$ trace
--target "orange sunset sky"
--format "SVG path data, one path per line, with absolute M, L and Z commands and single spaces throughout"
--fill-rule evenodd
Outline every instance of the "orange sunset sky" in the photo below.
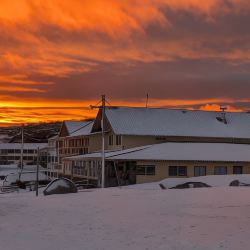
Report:
M 111 105 L 125 105 L 144 106 L 146 94 L 149 93 L 149 105 L 156 107 L 170 107 L 213 110 L 218 110 L 221 104 L 228 105 L 230 111 L 250 111 L 250 34 L 249 30 L 250 16 L 250 0 L 244 0 L 48 0 L 0 0 L 0 125 L 6 125 L 33 122 L 43 122 L 67 119 L 83 119 L 95 116 L 95 111 L 89 110 L 89 105 L 94 104 L 100 99 L 100 95 L 105 93 Z

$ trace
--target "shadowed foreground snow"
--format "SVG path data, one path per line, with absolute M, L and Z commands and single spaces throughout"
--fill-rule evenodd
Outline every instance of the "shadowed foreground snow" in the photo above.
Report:
M 249 235 L 250 229 L 250 187 L 216 187 L 210 188 L 179 190 L 168 190 L 112 189 L 86 191 L 74 194 L 35 197 L 34 193 L 6 194 L 0 196 L 0 249 L 9 250 L 42 250 L 46 249 L 55 250 L 84 250 L 106 249 L 111 250 L 134 249 L 199 249 L 203 250 L 208 249 L 249 249 L 250 239 Z

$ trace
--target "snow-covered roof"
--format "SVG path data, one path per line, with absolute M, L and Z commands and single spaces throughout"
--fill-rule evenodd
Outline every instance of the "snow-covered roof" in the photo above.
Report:
M 250 145 L 244 144 L 237 144 L 215 143 L 176 143 L 168 142 L 170 143 L 165 143 L 150 145 L 112 152 L 108 152 L 105 154 L 106 160 L 139 160 L 170 161 L 201 161 L 236 162 L 250 162 Z M 72 160 L 79 160 L 97 158 L 101 158 L 101 152 L 95 153 L 78 156 L 70 157 L 65 159 Z
M 226 116 L 227 124 L 220 120 L 222 116 L 221 112 L 213 112 L 193 110 L 163 109 L 165 108 L 144 108 L 122 107 L 106 108 L 106 116 L 115 134 L 128 135 L 141 135 L 164 136 L 174 136 L 197 137 L 235 138 L 250 138 L 250 114 L 246 113 L 226 112 Z
M 31 149 L 35 150 L 39 148 L 40 149 L 46 148 L 49 145 L 46 143 L 24 143 L 23 147 L 24 149 L 33 150 Z M 0 149 L 21 149 L 22 147 L 22 143 L 0 143 Z
M 80 128 L 74 131 L 69 135 L 72 136 L 76 136 L 89 135 L 91 132 L 93 124 L 93 121 L 88 122 L 90 121 L 86 122 L 84 122 Z
M 64 123 L 69 133 L 69 136 L 77 136 L 86 135 L 90 134 L 93 124 L 93 121 L 65 121 Z

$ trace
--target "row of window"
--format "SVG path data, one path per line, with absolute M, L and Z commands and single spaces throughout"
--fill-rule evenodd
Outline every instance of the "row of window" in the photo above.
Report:
M 109 135 L 109 144 L 110 146 L 115 145 L 121 145 L 122 143 L 122 136 L 120 135 L 116 135 L 115 138 L 115 143 L 114 140 L 114 136 L 113 135 Z
M 168 175 L 171 176 L 187 176 L 187 166 L 169 166 L 168 169 Z M 155 166 L 149 165 L 145 165 L 141 166 L 137 166 L 136 170 L 136 174 L 139 175 L 155 175 Z M 206 170 L 206 166 L 194 166 L 194 176 L 205 176 L 207 172 Z M 218 166 L 214 167 L 214 175 L 226 175 L 228 170 L 226 166 Z M 233 166 L 233 174 L 242 174 L 243 172 L 243 167 L 241 166 Z
M 88 148 L 77 148 L 79 149 L 72 148 L 74 149 L 70 148 L 65 148 L 67 149 L 60 149 L 59 152 L 61 154 L 67 155 L 68 153 L 68 155 L 73 154 L 87 154 L 89 152 Z
M 2 149 L 1 151 L 0 149 L 0 154 L 21 154 L 21 150 L 19 149 Z M 34 154 L 38 152 L 35 150 L 30 150 L 24 149 L 23 152 L 25 154 Z
M 0 156 L 0 160 L 8 160 L 6 161 L 12 160 L 16 160 L 16 161 L 21 159 L 21 156 Z M 25 156 L 24 155 L 23 160 L 26 160 L 31 161 L 36 160 L 36 157 L 34 156 Z
M 75 139 L 63 140 L 57 142 L 57 147 L 61 148 L 64 147 L 66 148 L 71 147 L 88 147 L 89 145 L 89 138 L 83 138 L 79 139 Z
M 187 167 L 185 166 L 169 166 L 169 176 L 187 176 Z M 194 166 L 194 176 L 205 176 L 207 171 L 206 168 L 206 166 Z M 214 175 L 226 175 L 228 171 L 227 167 L 225 166 L 217 166 L 215 167 L 214 168 Z M 233 174 L 242 174 L 243 172 L 243 167 L 241 166 L 233 166 Z

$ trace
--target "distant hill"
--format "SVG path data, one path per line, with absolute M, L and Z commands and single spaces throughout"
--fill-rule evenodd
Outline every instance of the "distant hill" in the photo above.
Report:
M 33 124 L 25 125 L 24 130 L 24 142 L 27 143 L 46 143 L 48 140 L 48 138 L 52 137 L 58 134 L 61 126 L 61 122 L 57 122 L 53 123 L 45 123 Z M 20 143 L 21 141 L 21 127 L 19 126 L 14 126 L 12 127 L 0 127 L 0 143 Z

